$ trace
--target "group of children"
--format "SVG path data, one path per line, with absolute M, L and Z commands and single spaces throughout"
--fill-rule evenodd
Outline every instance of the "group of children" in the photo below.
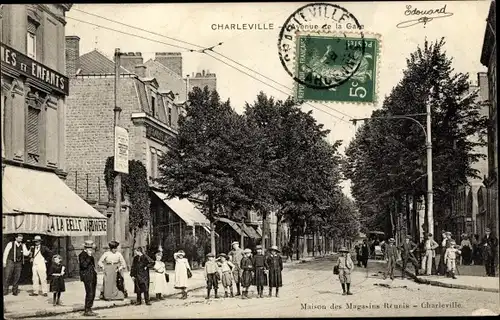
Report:
M 279 287 L 282 287 L 282 279 L 281 275 L 283 267 L 282 259 L 277 246 L 272 246 L 269 250 L 269 255 L 263 256 L 262 249 L 260 245 L 256 247 L 256 255 L 252 256 L 252 251 L 248 248 L 243 251 L 243 256 L 238 266 L 229 259 L 228 255 L 221 253 L 216 258 L 213 253 L 207 254 L 208 261 L 205 264 L 204 272 L 207 285 L 207 294 L 206 299 L 210 299 L 211 290 L 214 289 L 214 297 L 218 299 L 218 294 L 219 280 L 224 288 L 224 298 L 229 297 L 229 291 L 231 297 L 234 297 L 233 287 L 233 283 L 239 284 L 243 287 L 243 291 L 241 295 L 243 299 L 249 299 L 248 292 L 251 285 L 257 286 L 257 298 L 263 298 L 263 287 L 269 284 L 269 296 L 272 296 L 272 288 L 276 287 L 276 297 L 278 297 Z

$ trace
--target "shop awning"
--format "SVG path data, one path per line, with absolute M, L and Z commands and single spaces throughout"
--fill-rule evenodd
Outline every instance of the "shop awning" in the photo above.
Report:
M 219 218 L 218 220 L 221 222 L 225 223 L 232 227 L 239 235 L 242 235 L 246 237 L 248 236 L 244 231 L 239 225 L 239 224 L 229 219 L 225 218 Z
M 242 228 L 249 237 L 255 239 L 259 239 L 261 238 L 257 232 L 251 227 L 246 225 L 247 224 L 242 223 L 240 224 Z
M 209 220 L 205 217 L 201 211 L 197 209 L 193 203 L 186 199 L 172 198 L 174 199 L 167 200 L 167 194 L 157 191 L 153 191 L 161 200 L 183 220 L 187 225 L 191 227 L 197 225 L 205 226 L 209 226 L 210 224 Z
M 107 234 L 107 218 L 95 209 L 75 193 L 54 173 L 7 165 L 4 170 L 2 182 L 2 196 L 3 234 L 20 233 L 29 233 L 44 234 L 54 236 L 99 236 Z

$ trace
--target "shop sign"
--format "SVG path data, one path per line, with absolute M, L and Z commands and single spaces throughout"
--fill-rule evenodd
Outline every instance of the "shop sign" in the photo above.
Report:
M 115 129 L 115 145 L 114 166 L 114 170 L 118 172 L 128 174 L 128 166 L 129 144 L 129 140 L 128 131 L 124 128 L 116 126 Z
M 146 137 L 149 139 L 153 139 L 163 143 L 167 141 L 169 135 L 162 131 L 152 126 L 148 125 L 146 125 Z
M 89 218 L 73 217 L 51 216 L 49 225 L 50 235 L 59 236 L 101 236 L 107 234 L 107 220 L 102 218 Z
M 36 61 L 16 50 L 0 42 L 0 49 L 1 63 L 2 67 L 7 66 L 11 67 L 21 74 L 31 79 L 35 79 L 50 87 L 56 91 L 65 95 L 69 95 L 69 81 L 67 77 Z

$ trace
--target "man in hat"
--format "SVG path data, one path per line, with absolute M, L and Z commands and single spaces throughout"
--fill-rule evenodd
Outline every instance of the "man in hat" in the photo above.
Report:
M 337 266 L 339 270 L 339 278 L 343 291 L 343 295 L 353 295 L 350 291 L 351 278 L 350 275 L 354 268 L 354 264 L 347 248 L 343 246 L 339 249 L 340 255 L 338 259 Z
M 23 264 L 24 264 L 24 257 L 29 255 L 30 253 L 23 241 L 23 234 L 18 234 L 14 241 L 8 242 L 4 250 L 3 256 L 4 276 L 4 280 L 3 287 L 4 295 L 8 295 L 9 283 L 12 278 L 12 291 L 13 295 L 18 295 L 19 291 L 18 286 Z
M 37 296 L 40 288 L 40 282 L 41 284 L 41 289 L 43 296 L 47 296 L 48 291 L 47 278 L 47 263 L 51 261 L 53 254 L 47 246 L 41 244 L 42 241 L 41 236 L 37 235 L 34 239 L 35 245 L 30 248 L 30 261 L 32 264 L 32 271 L 33 291 L 29 296 Z
M 448 248 L 450 240 L 451 240 L 451 232 L 445 231 L 442 234 L 443 240 L 442 238 L 441 246 L 439 252 L 440 255 L 438 264 L 438 268 L 437 273 L 440 275 L 445 275 L 447 274 L 446 270 L 447 268 L 444 260 L 444 256 L 447 248 Z
M 483 257 L 485 265 L 486 271 L 487 276 L 495 277 L 496 261 L 498 244 L 498 240 L 495 236 L 491 234 L 490 228 L 485 228 L 485 235 L 482 241 L 481 246 L 483 250 Z
M 411 240 L 411 235 L 407 235 L 405 240 L 400 246 L 402 260 L 403 266 L 402 274 L 402 278 L 405 279 L 405 274 L 409 259 L 413 265 L 415 269 L 415 274 L 418 275 L 419 266 L 418 261 L 415 256 L 413 252 L 417 249 L 417 245 Z
M 241 261 L 243 257 L 243 251 L 239 246 L 239 242 L 235 241 L 230 245 L 232 246 L 232 250 L 228 253 L 228 255 L 235 267 L 233 269 L 233 278 L 236 285 L 237 291 L 236 296 L 242 295 L 241 294 L 241 277 L 242 273 L 241 266 Z
M 86 294 L 85 297 L 85 307 L 84 316 L 93 316 L 97 315 L 90 309 L 92 308 L 96 292 L 97 280 L 97 274 L 96 269 L 95 260 L 93 256 L 93 252 L 94 244 L 92 240 L 86 240 L 84 243 L 84 250 L 78 255 L 79 261 L 79 265 L 80 279 L 84 284 Z
M 435 249 L 439 246 L 435 240 L 434 241 L 432 233 L 428 233 L 427 238 L 424 242 L 423 248 L 424 252 L 424 255 L 422 261 L 422 266 L 421 264 L 422 270 L 427 274 L 425 275 L 430 275 L 432 274 L 432 270 L 433 260 L 435 257 Z
M 395 239 L 390 237 L 388 245 L 386 245 L 385 255 L 385 259 L 387 262 L 387 270 L 385 276 L 384 274 L 384 279 L 389 275 L 392 281 L 393 279 L 394 281 L 394 271 L 396 264 L 398 256 L 398 253 L 397 248 L 395 245 Z
M 283 264 L 280 252 L 277 246 L 272 246 L 269 250 L 269 254 L 266 259 L 269 276 L 269 297 L 273 296 L 272 295 L 272 288 L 274 287 L 276 291 L 275 296 L 278 297 L 279 295 L 279 288 L 282 287 L 282 276 Z

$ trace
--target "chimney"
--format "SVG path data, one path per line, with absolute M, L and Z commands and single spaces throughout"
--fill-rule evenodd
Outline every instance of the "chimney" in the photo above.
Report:
M 489 96 L 488 77 L 487 72 L 478 72 L 478 81 L 479 93 L 479 97 L 480 101 L 485 101 L 489 100 Z
M 202 74 L 204 78 L 205 76 L 205 70 L 202 70 Z
M 142 65 L 143 63 L 143 58 L 141 52 L 131 52 L 127 53 L 122 53 L 120 57 L 121 59 L 121 66 L 130 72 L 133 73 L 137 65 Z
M 156 52 L 155 55 L 155 60 L 174 72 L 181 77 L 182 77 L 182 57 L 181 53 L 177 52 Z
M 80 38 L 77 36 L 66 36 L 65 38 L 66 46 L 65 50 L 66 66 L 66 73 L 68 77 L 76 76 L 76 73 L 80 66 L 79 59 L 80 54 L 79 53 L 79 44 Z
M 146 66 L 142 64 L 135 66 L 135 73 L 138 77 L 142 78 L 146 77 Z

